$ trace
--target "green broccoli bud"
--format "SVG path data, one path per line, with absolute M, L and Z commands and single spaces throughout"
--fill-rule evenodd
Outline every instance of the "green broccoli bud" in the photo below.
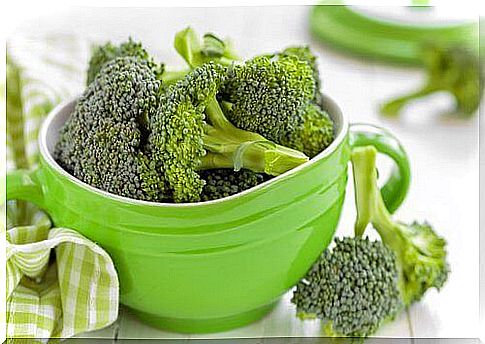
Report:
M 129 37 L 129 40 L 118 45 L 114 45 L 110 42 L 108 42 L 103 45 L 95 47 L 92 53 L 89 63 L 87 75 L 87 86 L 91 83 L 104 65 L 108 62 L 118 57 L 126 57 L 130 56 L 138 58 L 145 61 L 149 67 L 154 73 L 159 80 L 164 72 L 164 65 L 156 63 L 140 42 L 136 42 Z
M 336 238 L 334 248 L 325 250 L 304 277 L 297 285 L 293 295 L 292 301 L 297 307 L 298 316 L 303 319 L 312 318 L 319 318 L 326 321 L 325 331 L 328 336 L 341 336 L 364 337 L 371 335 L 385 322 L 393 320 L 403 306 L 398 285 L 399 272 L 394 253 L 380 241 L 371 241 L 367 238 Z
M 93 186 L 117 195 L 144 200 L 158 201 L 167 197 L 164 181 L 158 167 L 144 148 L 144 143 L 147 139 L 147 123 L 157 106 L 157 100 L 160 84 L 148 63 L 135 57 L 119 57 L 105 64 L 79 99 L 73 112 L 60 131 L 60 136 L 55 148 L 54 156 L 61 166 L 78 179 Z
M 216 96 L 226 76 L 226 67 L 209 62 L 193 70 L 182 80 L 173 85 L 161 97 L 159 109 L 151 119 L 149 143 L 155 159 L 159 159 L 167 181 L 173 191 L 174 202 L 187 202 L 199 201 L 204 183 L 197 171 L 206 169 L 227 168 L 239 169 L 244 168 L 257 172 L 273 175 L 279 175 L 307 161 L 308 157 L 302 153 L 276 144 L 255 133 L 237 128 L 228 121 L 217 100 Z
M 309 103 L 305 111 L 302 115 L 302 121 L 294 130 L 294 131 L 284 136 L 281 143 L 286 146 L 303 152 L 311 158 L 315 156 L 330 145 L 334 138 L 334 130 L 333 123 L 328 114 L 317 105 L 313 103 Z
M 383 323 L 393 320 L 402 309 L 421 299 L 427 290 L 432 287 L 440 289 L 446 281 L 449 271 L 446 261 L 445 240 L 437 235 L 429 225 L 415 223 L 408 225 L 393 221 L 385 206 L 377 184 L 376 157 L 376 149 L 370 146 L 354 148 L 351 159 L 353 166 L 357 215 L 354 238 L 336 239 L 334 247 L 323 252 L 302 280 L 297 284 L 292 300 L 297 307 L 298 316 L 303 319 L 312 318 L 320 318 L 326 322 L 324 329 L 328 336 L 366 337 L 374 333 Z M 370 241 L 362 236 L 369 222 L 375 227 L 382 241 Z
M 333 124 L 327 114 L 316 105 L 321 102 L 320 81 L 316 57 L 308 47 L 302 46 L 290 47 L 279 53 L 271 55 L 260 56 L 261 62 L 257 64 L 252 60 L 243 65 L 233 67 L 236 71 L 233 75 L 233 79 L 225 89 L 226 96 L 222 96 L 229 120 L 239 128 L 256 132 L 277 143 L 299 150 L 310 156 L 314 156 L 327 147 L 333 139 Z M 193 29 L 188 28 L 176 34 L 175 45 L 177 50 L 184 58 L 191 68 L 196 67 L 211 61 L 228 66 L 239 60 L 228 43 L 211 34 L 205 34 L 202 43 Z M 165 74 L 163 80 L 170 84 L 186 71 Z M 313 98 L 307 94 L 303 95 L 299 87 L 305 87 L 313 89 Z M 253 98 L 247 98 L 247 94 L 242 94 L 234 85 L 249 91 Z M 290 94 L 292 98 L 286 103 L 281 105 L 281 99 L 288 99 Z M 275 73 L 285 77 L 275 77 L 268 79 L 268 75 L 274 76 Z M 315 105 L 307 104 L 311 97 Z M 259 113 L 252 113 L 250 109 L 255 108 Z M 313 82 L 310 78 L 310 68 L 313 76 Z M 267 105 L 262 105 L 262 101 L 267 101 Z M 261 76 L 261 71 L 267 73 Z M 301 75 L 303 80 L 298 81 Z M 288 103 L 292 108 L 287 107 Z
M 437 235 L 429 224 L 420 224 L 415 222 L 410 225 L 394 221 L 386 208 L 377 184 L 377 171 L 375 166 L 376 154 L 376 149 L 370 146 L 366 147 L 355 148 L 352 154 L 352 159 L 356 197 L 357 217 L 355 228 L 355 235 L 362 235 L 370 222 L 376 229 L 385 245 L 389 247 L 395 254 L 399 265 L 400 277 L 400 288 L 403 301 L 406 306 L 421 299 L 427 290 L 431 288 L 440 289 L 446 281 L 449 273 L 449 267 L 446 261 L 445 240 Z
M 470 117 L 477 111 L 483 94 L 482 89 L 484 78 L 478 55 L 466 48 L 461 46 L 444 46 L 437 44 L 426 44 L 423 49 L 423 56 L 424 66 L 427 73 L 427 79 L 426 84 L 419 89 L 410 93 L 391 100 L 382 105 L 381 109 L 381 113 L 386 116 L 393 117 L 398 116 L 402 109 L 413 100 L 425 97 L 438 92 L 444 91 L 449 93 L 454 97 L 456 105 L 455 114 L 462 117 Z
M 230 70 L 228 79 L 225 85 L 222 97 L 224 101 L 229 102 L 227 115 L 230 121 L 239 128 L 258 133 L 275 142 L 281 143 L 283 136 L 292 131 L 300 124 L 302 114 L 305 110 L 308 103 L 313 99 L 315 90 L 315 82 L 312 69 L 306 62 L 300 60 L 294 56 L 285 56 L 277 59 L 261 56 L 252 59 L 241 65 L 234 65 Z
M 307 62 L 312 69 L 313 73 L 313 78 L 315 82 L 315 90 L 314 99 L 313 99 L 316 104 L 320 104 L 322 99 L 321 88 L 321 82 L 320 73 L 318 68 L 317 57 L 310 49 L 308 46 L 293 46 L 285 49 L 281 52 L 275 55 L 278 56 L 296 56 L 299 60 Z
M 201 177 L 205 182 L 201 196 L 201 200 L 204 201 L 219 199 L 233 195 L 256 186 L 269 179 L 270 176 L 260 173 L 256 173 L 250 170 L 242 169 L 236 172 L 232 169 L 213 169 L 211 170 L 204 170 L 199 172 Z

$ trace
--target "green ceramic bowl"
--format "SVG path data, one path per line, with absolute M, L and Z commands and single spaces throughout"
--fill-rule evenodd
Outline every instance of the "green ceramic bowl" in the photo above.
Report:
M 181 332 L 209 332 L 223 330 L 243 325 L 258 319 L 268 312 L 280 297 L 300 279 L 332 239 L 340 216 L 347 182 L 347 168 L 351 146 L 372 144 L 395 160 L 397 166 L 383 191 L 388 206 L 394 210 L 403 200 L 409 184 L 409 165 L 405 152 L 396 140 L 386 132 L 369 126 L 355 127 L 350 135 L 347 120 L 333 101 L 327 98 L 325 106 L 335 121 L 336 138 L 330 147 L 309 162 L 258 186 L 234 196 L 204 203 L 178 204 L 153 203 L 125 198 L 102 191 L 83 183 L 67 173 L 53 160 L 52 153 L 59 130 L 74 108 L 75 101 L 68 102 L 56 108 L 46 119 L 40 134 L 39 142 L 41 158 L 39 168 L 32 172 L 18 170 L 7 176 L 7 198 L 32 201 L 49 213 L 55 225 L 73 228 L 100 245 L 111 255 L 119 274 L 121 302 L 138 314 L 140 318 L 155 326 Z

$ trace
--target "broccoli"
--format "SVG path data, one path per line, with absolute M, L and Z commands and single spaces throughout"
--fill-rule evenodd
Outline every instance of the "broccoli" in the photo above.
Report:
M 435 288 L 439 290 L 446 282 L 449 271 L 449 267 L 446 261 L 446 241 L 437 235 L 429 224 L 420 224 L 416 222 L 409 224 L 394 221 L 386 208 L 377 184 L 377 173 L 375 165 L 376 150 L 373 146 L 356 148 L 352 153 L 352 161 L 354 173 L 354 180 L 356 196 L 357 218 L 355 226 L 355 234 L 359 236 L 363 234 L 369 222 L 376 229 L 382 240 L 395 254 L 399 265 L 401 298 L 406 306 L 421 299 L 429 288 Z
M 315 156 L 331 144 L 334 138 L 334 132 L 333 123 L 328 114 L 317 105 L 313 103 L 309 103 L 302 115 L 302 122 L 291 132 L 287 134 L 282 138 L 281 143 L 285 146 L 302 151 L 311 158 Z
M 212 34 L 204 34 L 202 43 L 193 29 L 188 28 L 177 33 L 174 45 L 176 49 L 192 69 L 210 61 L 230 67 L 230 75 L 221 96 L 229 119 L 236 127 L 258 133 L 275 142 L 301 151 L 312 157 L 326 148 L 334 138 L 333 123 L 325 112 L 319 108 L 322 98 L 320 90 L 320 80 L 316 57 L 307 46 L 290 47 L 279 53 L 259 56 L 243 64 L 239 63 L 237 55 L 227 41 L 223 41 Z M 164 80 L 171 82 L 174 78 L 167 76 Z
M 315 90 L 315 82 L 312 69 L 307 62 L 299 60 L 296 56 L 286 56 L 276 59 L 265 56 L 258 56 L 240 65 L 235 65 L 230 69 L 228 79 L 224 86 L 222 97 L 225 103 L 229 120 L 239 128 L 259 133 L 270 140 L 280 143 L 286 134 L 293 131 L 300 123 L 300 117 L 307 105 L 313 98 Z
M 321 88 L 321 80 L 317 62 L 317 58 L 308 46 L 293 46 L 285 49 L 281 52 L 274 55 L 277 56 L 295 56 L 300 60 L 308 63 L 312 69 L 313 73 L 313 78 L 315 82 L 315 91 L 313 100 L 316 104 L 320 104 L 322 99 Z
M 148 118 L 152 116 L 157 106 L 160 83 L 148 62 L 135 57 L 118 57 L 104 65 L 78 101 L 74 111 L 60 131 L 60 136 L 55 148 L 54 156 L 63 168 L 82 181 L 103 190 L 122 196 L 138 199 L 155 201 L 164 199 L 167 195 L 162 173 L 144 146 L 147 140 Z
M 87 86 L 91 83 L 104 65 L 108 62 L 118 57 L 133 56 L 145 61 L 149 67 L 155 74 L 158 79 L 160 79 L 164 71 L 164 65 L 156 63 L 140 42 L 136 42 L 129 37 L 128 41 L 124 42 L 119 45 L 114 45 L 110 42 L 108 42 L 103 45 L 95 47 L 90 59 L 87 74 Z
M 199 201 L 204 183 L 197 171 L 218 168 L 232 168 L 238 170 L 244 167 L 255 172 L 279 175 L 307 161 L 308 157 L 300 152 L 274 143 L 255 133 L 236 128 L 228 121 L 217 100 L 216 96 L 226 77 L 226 67 L 210 62 L 195 69 L 169 88 L 160 98 L 159 109 L 151 118 L 150 125 L 149 145 L 153 158 L 160 163 L 175 202 L 187 202 Z
M 297 149 L 302 151 L 310 157 L 313 157 L 326 148 L 333 141 L 334 137 L 333 123 L 329 116 L 323 109 L 323 97 L 321 91 L 321 81 L 317 62 L 317 58 L 308 46 L 293 46 L 285 49 L 281 52 L 273 55 L 279 58 L 286 56 L 294 56 L 300 60 L 307 62 L 312 69 L 315 83 L 315 89 L 314 96 L 311 102 L 301 114 L 298 125 L 291 131 L 284 135 L 280 143 L 291 148 Z
M 233 67 L 223 93 L 224 106 L 228 109 L 228 117 L 237 127 L 256 132 L 280 144 L 299 150 L 312 157 L 325 149 L 334 140 L 333 122 L 319 104 L 322 100 L 318 85 L 320 84 L 316 62 L 316 58 L 307 47 L 292 47 L 272 56 L 260 56 L 248 61 L 243 65 L 237 65 Z
M 315 317 L 326 320 L 325 331 L 328 336 L 340 336 L 365 337 L 375 332 L 383 322 L 392 320 L 403 306 L 398 287 L 398 269 L 393 252 L 379 241 L 371 241 L 366 238 L 348 238 L 335 239 L 335 247 L 325 250 L 304 277 L 297 285 L 293 295 L 292 301 L 297 307 L 298 316 L 304 319 Z
M 411 304 L 420 300 L 428 289 L 433 288 L 440 289 L 447 280 L 449 269 L 446 259 L 445 240 L 437 235 L 429 225 L 414 223 L 407 225 L 393 220 L 385 206 L 377 184 L 377 174 L 375 166 L 376 152 L 374 147 L 354 148 L 352 155 L 357 213 L 354 238 L 335 239 L 335 248 L 326 250 L 313 265 L 304 278 L 297 284 L 292 301 L 297 307 L 297 312 L 301 318 L 317 317 L 326 321 L 325 330 L 328 335 L 366 337 L 373 333 L 384 323 L 392 320 L 403 309 Z M 361 237 L 369 222 L 375 227 L 382 240 L 373 242 Z
M 407 104 L 416 99 L 428 96 L 437 92 L 444 91 L 449 93 L 454 96 L 456 105 L 455 114 L 464 118 L 472 116 L 478 109 L 482 95 L 483 76 L 478 55 L 463 46 L 444 46 L 437 44 L 426 44 L 423 49 L 423 59 L 425 68 L 428 75 L 426 84 L 419 89 L 411 93 L 389 101 L 382 105 L 381 109 L 381 113 L 386 116 L 393 117 L 398 116 L 401 111 Z
M 201 201 L 206 201 L 218 199 L 233 195 L 256 186 L 269 179 L 270 176 L 260 173 L 256 173 L 249 170 L 243 169 L 237 172 L 232 169 L 214 169 L 212 170 L 206 170 L 200 171 L 201 178 L 205 181 L 201 196 Z

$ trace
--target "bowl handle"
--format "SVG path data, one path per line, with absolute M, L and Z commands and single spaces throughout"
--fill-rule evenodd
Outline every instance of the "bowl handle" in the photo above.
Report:
M 399 207 L 406 197 L 410 184 L 411 175 L 409 159 L 405 150 L 397 138 L 390 132 L 382 128 L 368 124 L 352 124 L 350 127 L 350 143 L 351 147 L 367 146 L 370 145 L 375 147 L 377 151 L 388 156 L 393 160 L 395 164 L 389 178 L 381 189 L 381 193 L 385 204 L 390 213 L 394 213 Z
M 37 170 L 28 170 L 21 169 L 8 172 L 6 180 L 6 200 L 22 200 L 32 202 L 40 208 L 44 208 L 44 197 L 41 185 L 40 184 L 36 175 Z

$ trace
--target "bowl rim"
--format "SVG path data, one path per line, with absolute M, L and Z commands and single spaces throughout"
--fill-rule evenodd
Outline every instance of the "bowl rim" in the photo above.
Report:
M 274 184 L 278 184 L 305 169 L 306 169 L 334 153 L 344 140 L 348 133 L 349 127 L 348 119 L 334 100 L 327 95 L 322 94 L 323 103 L 331 106 L 334 111 L 327 111 L 333 116 L 338 116 L 340 119 L 339 127 L 336 129 L 337 135 L 330 145 L 324 150 L 308 161 L 280 175 L 239 193 L 222 198 L 214 200 L 189 203 L 169 203 L 140 200 L 130 198 L 118 195 L 99 189 L 84 182 L 73 176 L 58 164 L 49 150 L 47 146 L 47 134 L 56 117 L 63 113 L 70 106 L 74 106 L 79 97 L 77 96 L 66 100 L 57 105 L 48 115 L 42 124 L 38 139 L 39 151 L 42 158 L 55 172 L 66 178 L 71 182 L 81 188 L 107 198 L 132 205 L 155 207 L 186 208 L 193 208 L 209 206 L 217 204 L 229 202 L 243 197 L 258 190 L 264 189 L 270 187 Z

